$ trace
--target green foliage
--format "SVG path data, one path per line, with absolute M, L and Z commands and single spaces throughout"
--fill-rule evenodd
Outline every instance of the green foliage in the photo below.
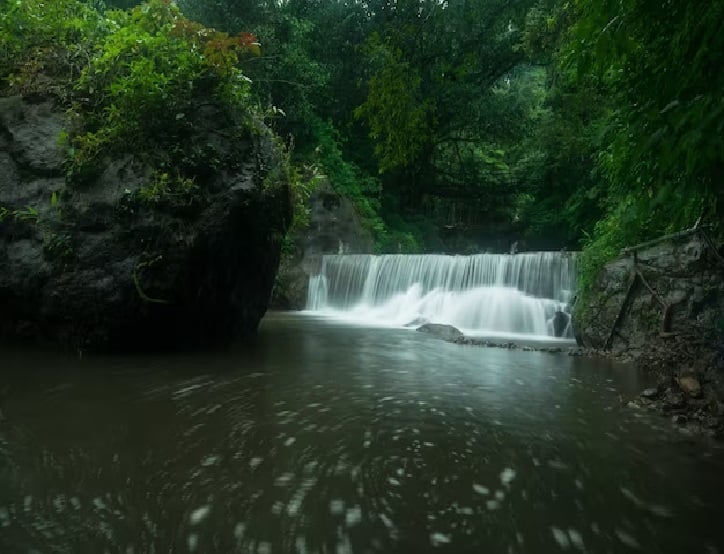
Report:
M 69 88 L 93 54 L 96 42 L 107 30 L 107 23 L 97 12 L 87 5 L 76 0 L 55 0 L 51 2 L 40 0 L 7 0 L 0 12 L 0 92 L 5 88 L 11 93 L 47 93 L 50 86 L 52 92 L 67 97 Z
M 378 179 L 363 174 L 359 167 L 345 159 L 342 151 L 340 135 L 330 122 L 314 117 L 311 129 L 314 134 L 316 146 L 311 155 L 314 169 L 319 178 L 327 178 L 332 185 L 335 191 L 352 201 L 361 217 L 364 225 L 377 237 L 384 231 L 384 224 L 379 216 L 380 204 L 380 183 Z
M 153 176 L 151 182 L 141 187 L 138 191 L 138 197 L 143 203 L 150 204 L 156 204 L 176 198 L 184 200 L 188 200 L 191 196 L 198 188 L 193 179 L 180 176 L 179 175 L 173 176 L 166 172 L 156 172 Z
M 600 140 L 597 150 L 597 165 L 602 186 L 604 214 L 585 243 L 581 264 L 581 291 L 585 294 L 604 263 L 617 255 L 620 249 L 661 235 L 691 227 L 700 216 L 715 234 L 722 234 L 721 213 L 724 194 L 720 181 L 724 160 L 724 107 L 721 94 L 724 78 L 716 68 L 724 61 L 724 38 L 720 31 L 724 18 L 724 3 L 718 1 L 698 3 L 676 1 L 658 5 L 638 0 L 623 3 L 580 0 L 576 3 L 576 19 L 560 53 L 564 67 L 573 69 L 579 82 L 594 79 L 612 100 L 610 110 L 599 118 Z
M 242 131 L 252 119 L 265 118 L 290 146 L 282 174 L 267 175 L 268 183 L 291 180 L 296 229 L 308 222 L 307 199 L 322 178 L 354 203 L 381 251 L 469 250 L 493 237 L 500 243 L 524 238 L 530 247 L 583 246 L 581 284 L 584 293 L 601 267 L 623 247 L 692 225 L 699 217 L 720 236 L 724 190 L 719 180 L 724 168 L 724 74 L 719 70 L 724 54 L 724 2 L 576 0 L 475 0 L 460 2 L 371 0 L 366 3 L 246 0 L 179 0 L 178 6 L 204 24 L 188 21 L 173 2 L 152 0 L 127 11 L 101 9 L 100 2 L 21 0 L 0 1 L 0 77 L 6 92 L 53 94 L 75 114 L 70 135 L 58 138 L 70 150 L 70 178 L 79 182 L 100 168 L 105 155 L 114 152 L 164 152 L 151 164 L 159 170 L 138 195 L 143 202 L 164 202 L 195 194 L 203 183 L 200 169 L 231 163 L 211 146 L 192 143 L 202 106 L 212 102 Z M 115 0 L 106 4 L 125 8 L 139 3 L 129 0 Z M 442 244 L 438 237 L 447 233 L 466 236 Z M 264 56 L 260 55 L 256 35 L 264 40 Z
M 127 12 L 111 11 L 105 14 L 112 28 L 100 44 L 98 53 L 84 70 L 75 86 L 76 98 L 75 110 L 84 115 L 82 129 L 72 140 L 70 175 L 81 174 L 101 158 L 104 153 L 127 150 L 131 144 L 134 149 L 161 148 L 176 153 L 177 159 L 169 161 L 169 165 L 186 165 L 185 157 L 191 154 L 183 149 L 186 137 L 191 136 L 194 130 L 193 112 L 210 96 L 226 109 L 229 116 L 242 122 L 254 108 L 249 95 L 250 83 L 238 67 L 240 56 L 247 52 L 256 53 L 258 46 L 253 36 L 245 32 L 233 37 L 227 34 L 207 29 L 184 18 L 176 5 L 162 0 L 152 0 Z
M 368 93 L 366 101 L 355 110 L 355 116 L 366 121 L 370 128 L 370 137 L 375 140 L 375 152 L 378 157 L 381 172 L 409 165 L 415 162 L 421 154 L 426 143 L 428 143 L 434 118 L 433 104 L 429 98 L 425 98 L 421 89 L 422 80 L 417 69 L 404 59 L 401 50 L 386 45 L 377 33 L 369 37 L 365 45 L 366 55 L 374 66 L 378 66 L 368 81 Z
M 37 209 L 29 205 L 24 208 L 18 209 L 10 209 L 4 206 L 0 205 L 0 223 L 6 220 L 16 221 L 36 222 L 38 219 L 38 213 Z
M 200 106 L 212 103 L 222 109 L 225 117 L 243 129 L 254 116 L 256 106 L 250 95 L 250 81 L 239 68 L 244 59 L 259 55 L 259 46 L 253 34 L 242 32 L 234 36 L 207 28 L 184 17 L 174 3 L 167 0 L 150 0 L 127 11 L 99 11 L 78 0 L 60 0 L 51 3 L 34 0 L 17 0 L 0 17 L 0 35 L 3 39 L 0 72 L 11 92 L 52 95 L 71 108 L 72 132 L 59 138 L 69 149 L 68 177 L 70 181 L 82 181 L 100 168 L 105 155 L 121 152 L 158 152 L 155 163 L 182 170 L 199 162 L 195 158 L 209 158 L 195 150 L 189 139 L 194 133 L 197 123 L 195 116 Z

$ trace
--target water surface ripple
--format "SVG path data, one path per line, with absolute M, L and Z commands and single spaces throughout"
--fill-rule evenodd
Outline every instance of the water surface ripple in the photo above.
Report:
M 264 321 L 258 338 L 224 352 L 167 356 L 78 357 L 5 348 L 0 351 L 2 381 L 6 383 L 5 421 L 0 424 L 0 553 L 159 553 L 163 552 L 344 553 L 490 552 L 497 553 L 602 552 L 724 552 L 720 511 L 724 489 L 722 450 L 705 449 L 658 417 L 621 407 L 621 398 L 634 394 L 645 384 L 634 370 L 607 362 L 551 354 L 451 345 L 410 330 L 365 329 L 298 315 L 273 313 Z

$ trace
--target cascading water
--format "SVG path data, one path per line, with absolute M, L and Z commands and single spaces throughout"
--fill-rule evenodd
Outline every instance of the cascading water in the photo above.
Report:
M 538 252 L 511 255 L 483 254 L 468 256 L 424 255 L 327 255 L 323 257 L 320 273 L 310 278 L 306 310 L 373 324 L 400 326 L 427 322 L 451 324 L 470 334 L 497 336 L 573 337 L 566 313 L 575 288 L 575 253 Z

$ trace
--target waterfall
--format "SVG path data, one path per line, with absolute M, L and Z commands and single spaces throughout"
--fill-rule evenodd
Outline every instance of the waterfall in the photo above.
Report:
M 537 252 L 510 255 L 484 254 L 468 256 L 421 255 L 327 255 L 323 257 L 320 273 L 310 278 L 308 293 L 307 310 L 368 323 L 399 326 L 427 322 L 452 324 L 470 334 L 489 335 L 519 335 L 543 337 L 554 337 L 554 319 L 560 318 L 559 336 L 572 337 L 567 310 L 575 289 L 576 255 L 572 253 Z

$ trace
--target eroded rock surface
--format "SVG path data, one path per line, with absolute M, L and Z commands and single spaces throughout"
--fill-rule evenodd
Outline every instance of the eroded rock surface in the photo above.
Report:
M 305 308 L 310 276 L 319 274 L 323 254 L 357 254 L 374 252 L 374 244 L 371 233 L 363 227 L 362 221 L 351 201 L 335 192 L 330 182 L 324 180 L 309 198 L 310 220 L 308 227 L 292 233 L 281 263 L 272 301 L 275 308 L 298 310 Z
M 721 245 L 717 245 L 700 232 L 695 232 L 632 252 L 606 265 L 597 280 L 596 290 L 575 307 L 573 324 L 578 340 L 584 347 L 601 350 L 621 360 L 631 362 L 659 378 L 659 386 L 643 391 L 641 401 L 648 406 L 676 418 L 676 422 L 714 434 L 724 435 L 724 264 Z
M 52 101 L 14 97 L 0 99 L 0 208 L 5 209 L 0 230 L 0 337 L 54 340 L 78 348 L 123 349 L 184 347 L 226 340 L 255 330 L 267 307 L 278 263 L 282 238 L 290 219 L 288 185 L 280 168 L 281 157 L 269 131 L 261 124 L 249 129 L 244 138 L 219 142 L 219 131 L 225 123 L 220 114 L 199 113 L 198 135 L 189 139 L 204 144 L 214 143 L 216 150 L 239 162 L 215 171 L 209 167 L 195 194 L 177 198 L 171 195 L 154 202 L 143 201 L 139 193 L 151 181 L 153 171 L 135 151 L 105 159 L 102 170 L 83 186 L 67 186 L 64 168 L 65 152 L 58 138 L 65 125 L 63 110 L 55 108 Z

